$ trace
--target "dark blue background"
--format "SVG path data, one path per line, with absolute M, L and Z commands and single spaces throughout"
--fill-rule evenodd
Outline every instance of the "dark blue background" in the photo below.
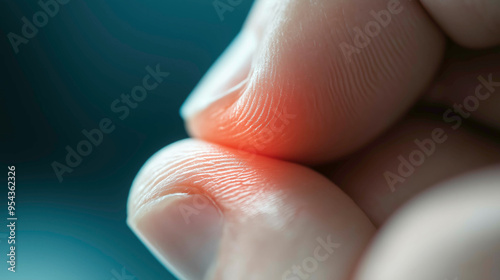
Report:
M 107 279 L 113 279 L 115 273 L 121 274 L 122 270 L 138 279 L 171 279 L 168 273 L 149 253 L 126 226 L 126 201 L 130 185 L 136 173 L 146 159 L 161 147 L 187 136 L 178 113 L 179 107 L 203 74 L 238 32 L 251 5 L 252 0 L 244 0 L 221 20 L 213 6 L 212 0 L 137 0 L 83 1 L 73 0 L 61 6 L 59 12 L 26 44 L 20 44 L 18 54 L 14 52 L 7 36 L 11 32 L 21 35 L 22 17 L 32 18 L 34 13 L 42 9 L 35 1 L 1 0 L 0 5 L 0 41 L 2 69 L 0 80 L 0 120 L 1 154 L 0 177 L 3 185 L 0 194 L 0 279 Z M 73 172 L 64 174 L 63 181 L 59 182 L 51 166 L 54 161 L 65 163 L 66 146 L 75 147 L 84 137 L 80 131 L 96 128 L 102 118 L 110 118 L 116 126 L 116 130 L 105 136 L 102 143 L 91 152 Z M 110 109 L 110 104 L 124 93 L 128 94 L 134 86 L 141 84 L 148 65 L 154 68 L 156 64 L 170 75 L 122 121 Z M 6 260 L 9 246 L 6 241 L 7 193 L 7 165 L 16 165 L 17 257 L 16 273 L 8 272 Z

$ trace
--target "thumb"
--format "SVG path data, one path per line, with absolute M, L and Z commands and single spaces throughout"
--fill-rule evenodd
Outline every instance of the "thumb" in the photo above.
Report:
M 181 279 L 192 280 L 207 279 L 283 279 L 287 280 L 308 279 L 330 279 L 347 280 L 361 252 L 374 232 L 374 227 L 358 207 L 329 180 L 308 168 L 294 164 L 259 156 L 247 161 L 234 150 L 196 140 L 186 140 L 171 145 L 159 152 L 145 164 L 135 180 L 129 197 L 128 222 L 134 231 L 163 264 Z

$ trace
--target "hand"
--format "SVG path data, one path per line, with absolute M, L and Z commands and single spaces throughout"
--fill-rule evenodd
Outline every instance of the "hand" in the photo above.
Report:
M 130 226 L 162 263 L 182 279 L 238 279 L 433 280 L 500 279 L 500 166 L 464 175 L 499 162 L 500 96 L 500 50 L 492 49 L 500 43 L 500 2 L 492 0 L 453 1 L 369 0 L 261 0 L 256 3 L 241 33 L 193 92 L 180 111 L 192 138 L 172 144 L 161 150 L 146 163 L 133 183 L 128 206 Z

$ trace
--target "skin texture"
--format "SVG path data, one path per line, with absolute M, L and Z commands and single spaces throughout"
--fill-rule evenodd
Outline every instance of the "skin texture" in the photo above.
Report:
M 203 273 L 210 271 L 211 279 L 280 279 L 294 264 L 299 263 L 314 254 L 318 238 L 330 238 L 339 245 L 313 274 L 319 279 L 334 278 L 346 279 L 367 242 L 374 232 L 374 227 L 358 206 L 333 183 L 311 169 L 290 163 L 259 156 L 249 160 L 244 158 L 235 151 L 197 140 L 185 140 L 158 152 L 144 167 L 136 179 L 131 196 L 130 212 L 134 214 L 129 223 L 132 228 L 142 233 L 142 239 L 155 250 L 162 261 L 178 270 L 179 274 L 188 279 L 202 279 Z M 204 232 L 209 232 L 214 235 L 212 242 L 219 242 L 218 249 L 205 256 L 206 260 L 193 267 L 189 260 L 210 249 L 188 239 L 181 251 L 169 242 L 185 241 L 185 236 L 176 236 L 169 227 L 185 228 L 185 234 Z M 206 231 L 206 224 L 198 226 L 208 212 L 208 207 L 203 206 L 197 207 L 194 200 L 186 199 L 186 195 L 201 195 L 210 197 L 221 216 L 220 229 Z M 164 198 L 173 194 L 184 194 L 184 204 L 173 202 L 171 196 L 166 202 Z M 271 265 L 269 259 L 280 259 L 283 254 L 293 257 Z M 192 208 L 198 211 L 186 214 L 187 220 L 180 219 L 183 210 Z M 274 248 L 266 253 L 266 258 L 261 258 L 263 248 Z M 167 251 L 175 256 L 162 257 Z M 166 228 L 157 226 L 167 223 Z M 325 256 L 326 251 L 321 253 L 321 259 Z M 289 233 L 283 239 L 283 232 Z M 184 262 L 178 260 L 181 255 Z
M 500 19 L 498 16 L 500 12 L 500 2 L 493 0 L 479 0 L 471 1 L 467 0 L 445 1 L 421 0 L 422 3 L 444 31 L 454 40 L 461 45 L 472 48 L 478 48 L 491 47 L 500 43 Z
M 280 279 L 287 280 L 322 279 L 350 280 L 381 279 L 449 279 L 453 280 L 500 279 L 500 256 L 499 176 L 500 167 L 499 106 L 500 78 L 498 49 L 468 50 L 463 47 L 495 47 L 499 39 L 498 1 L 480 0 L 459 1 L 355 0 L 271 0 L 256 2 L 240 34 L 193 91 L 180 111 L 192 138 L 171 144 L 155 154 L 143 167 L 133 182 L 128 203 L 128 224 L 161 263 L 181 279 Z
M 407 279 L 411 280 L 424 279 L 476 279 L 489 280 L 498 279 L 499 274 L 500 248 L 500 205 L 498 201 L 500 190 L 498 183 L 500 180 L 498 167 L 459 178 L 428 192 L 412 202 L 392 220 L 379 234 L 366 254 L 359 271 L 356 280 L 383 280 Z M 425 269 L 413 269 L 416 267 L 425 267 Z M 397 253 L 398 259 L 394 257 Z
M 469 113 L 467 119 L 473 119 L 499 130 L 500 126 L 500 112 L 498 109 L 500 105 L 500 87 L 494 86 L 489 89 L 480 82 L 478 78 L 479 77 L 489 80 L 490 75 L 495 84 L 499 85 L 500 75 L 500 48 L 495 48 L 490 50 L 476 51 L 467 50 L 455 45 L 450 48 L 443 65 L 441 73 L 426 94 L 425 100 L 432 103 L 437 103 L 452 107 L 456 104 L 462 105 L 471 96 L 475 96 L 477 92 L 481 94 L 486 94 L 485 100 L 480 100 L 479 105 L 476 109 Z
M 339 185 L 363 210 L 370 218 L 375 225 L 380 226 L 392 214 L 409 200 L 430 187 L 466 172 L 486 167 L 493 164 L 500 164 L 500 151 L 499 140 L 471 128 L 463 126 L 454 130 L 452 126 L 442 121 L 419 115 L 410 115 L 384 135 L 345 161 L 331 165 L 324 166 L 320 168 L 331 180 Z M 401 161 L 398 156 L 403 157 L 413 167 L 403 167 L 400 172 Z M 424 155 L 421 160 L 419 156 L 415 156 L 414 165 L 410 161 L 410 155 L 416 151 Z M 435 130 L 444 132 L 439 134 L 437 143 L 432 136 Z
M 444 38 L 422 7 L 416 1 L 401 1 L 396 10 L 398 14 L 390 14 L 390 23 L 376 36 L 356 45 L 356 29 L 364 29 L 367 24 L 376 22 L 370 12 L 388 11 L 388 2 L 384 0 L 324 1 L 271 1 L 263 7 L 257 4 L 247 25 L 229 49 L 195 90 L 182 110 L 188 130 L 193 136 L 224 145 L 272 157 L 307 163 L 317 163 L 331 160 L 349 152 L 370 140 L 395 121 L 412 104 L 436 71 L 444 49 Z M 258 23 L 252 17 L 265 8 L 276 11 L 271 19 L 266 17 Z M 360 52 L 352 53 L 341 50 L 348 44 Z M 260 24 L 265 25 L 265 32 L 254 32 Z M 224 82 L 212 77 L 224 76 Z M 207 106 L 207 101 L 213 101 L 215 95 L 215 101 Z

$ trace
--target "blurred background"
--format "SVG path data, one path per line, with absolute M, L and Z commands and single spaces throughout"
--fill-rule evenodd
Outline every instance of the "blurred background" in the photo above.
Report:
M 0 34 L 2 73 L 0 80 L 0 137 L 1 141 L 0 176 L 3 186 L 0 192 L 0 279 L 49 279 L 54 280 L 109 279 L 175 279 L 151 255 L 126 226 L 126 204 L 129 188 L 136 173 L 148 157 L 164 146 L 187 136 L 178 112 L 181 104 L 202 76 L 238 32 L 252 4 L 252 0 L 171 0 L 97 1 L 57 0 L 25 1 L 1 0 L 0 5 Z M 16 273 L 8 272 L 8 211 L 7 166 L 16 166 Z M 134 87 L 143 85 L 143 78 L 158 67 L 160 71 L 169 73 L 166 78 L 156 77 L 157 87 L 140 96 L 140 102 L 122 100 L 122 94 L 129 95 Z M 81 130 L 95 131 L 103 120 L 115 129 L 108 134 L 104 133 L 99 145 L 85 146 L 87 138 Z M 81 159 L 69 156 L 70 151 L 83 152 Z

